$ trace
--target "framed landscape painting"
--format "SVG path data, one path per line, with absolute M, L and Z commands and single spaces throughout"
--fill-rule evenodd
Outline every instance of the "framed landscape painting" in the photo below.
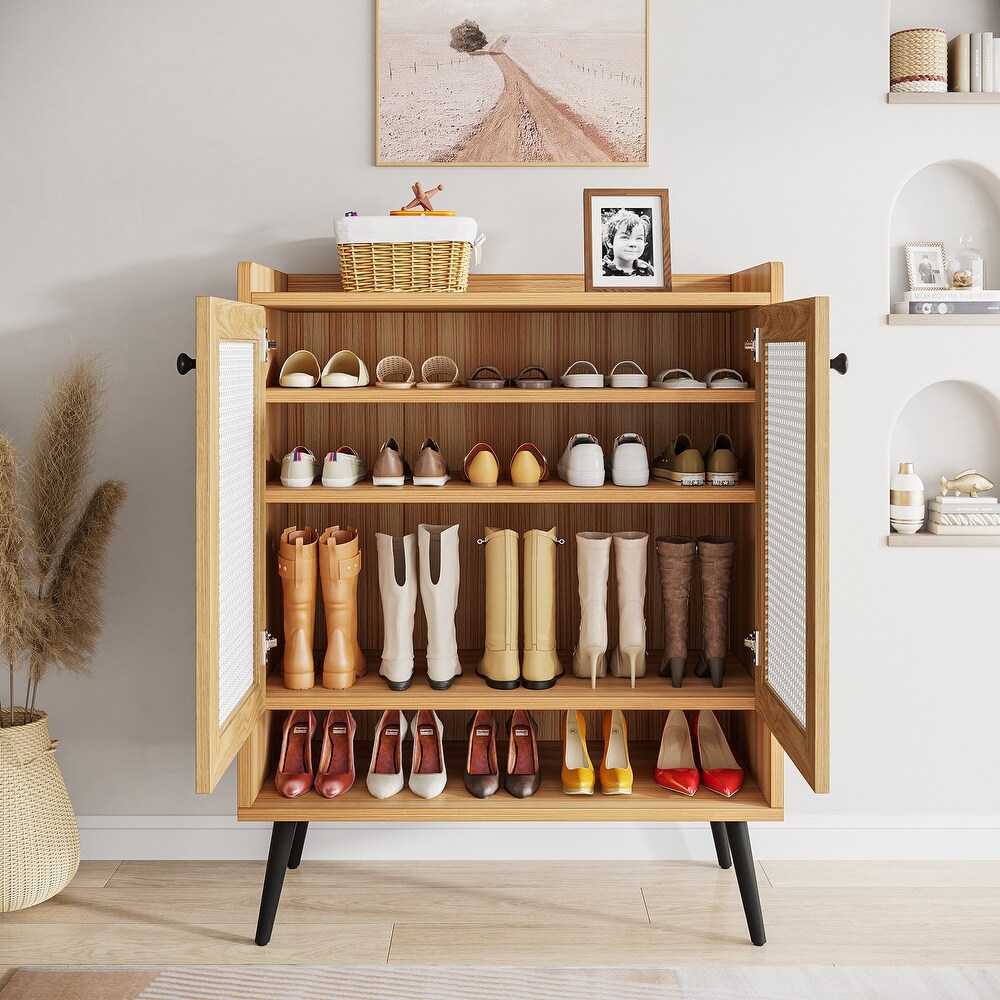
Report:
M 646 165 L 648 161 L 648 0 L 377 0 L 376 161 L 378 165 L 460 164 L 465 165 Z

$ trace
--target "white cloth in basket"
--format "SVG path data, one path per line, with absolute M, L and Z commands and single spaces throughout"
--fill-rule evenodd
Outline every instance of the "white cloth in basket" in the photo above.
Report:
M 339 217 L 335 222 L 335 234 L 337 243 L 389 243 L 444 242 L 454 241 L 475 244 L 477 239 L 477 225 L 474 219 L 466 217 L 418 216 L 399 217 L 379 216 Z

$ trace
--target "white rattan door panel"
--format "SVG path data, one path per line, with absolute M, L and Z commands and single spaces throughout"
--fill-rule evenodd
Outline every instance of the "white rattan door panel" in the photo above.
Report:
M 197 299 L 197 496 L 196 787 L 199 792 L 211 791 L 232 761 L 263 709 L 264 667 L 260 656 L 263 627 L 262 536 L 263 366 L 260 347 L 264 324 L 263 308 L 219 299 Z
M 828 301 L 818 298 L 759 308 L 758 312 L 761 402 L 758 432 L 760 603 L 760 638 L 756 676 L 757 705 L 768 726 L 808 782 L 818 791 L 829 790 L 828 656 L 828 412 Z

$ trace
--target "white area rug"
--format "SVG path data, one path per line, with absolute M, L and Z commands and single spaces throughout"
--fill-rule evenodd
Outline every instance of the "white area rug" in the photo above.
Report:
M 20 968 L 0 993 L 0 1000 L 384 1000 L 575 1000 L 845 1000 L 995 1000 L 1000 997 L 1000 966 L 833 966 L 735 967 L 539 969 L 422 967 L 378 967 L 336 969 L 303 967 L 240 968 L 218 967 L 108 969 L 88 968 Z

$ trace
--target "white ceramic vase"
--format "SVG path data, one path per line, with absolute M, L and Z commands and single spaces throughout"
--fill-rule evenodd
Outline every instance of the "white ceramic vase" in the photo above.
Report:
M 924 486 L 922 481 L 914 472 L 913 463 L 904 462 L 899 464 L 899 470 L 890 483 L 889 511 L 891 527 L 898 533 L 909 534 L 917 533 L 923 526 L 926 512 Z

